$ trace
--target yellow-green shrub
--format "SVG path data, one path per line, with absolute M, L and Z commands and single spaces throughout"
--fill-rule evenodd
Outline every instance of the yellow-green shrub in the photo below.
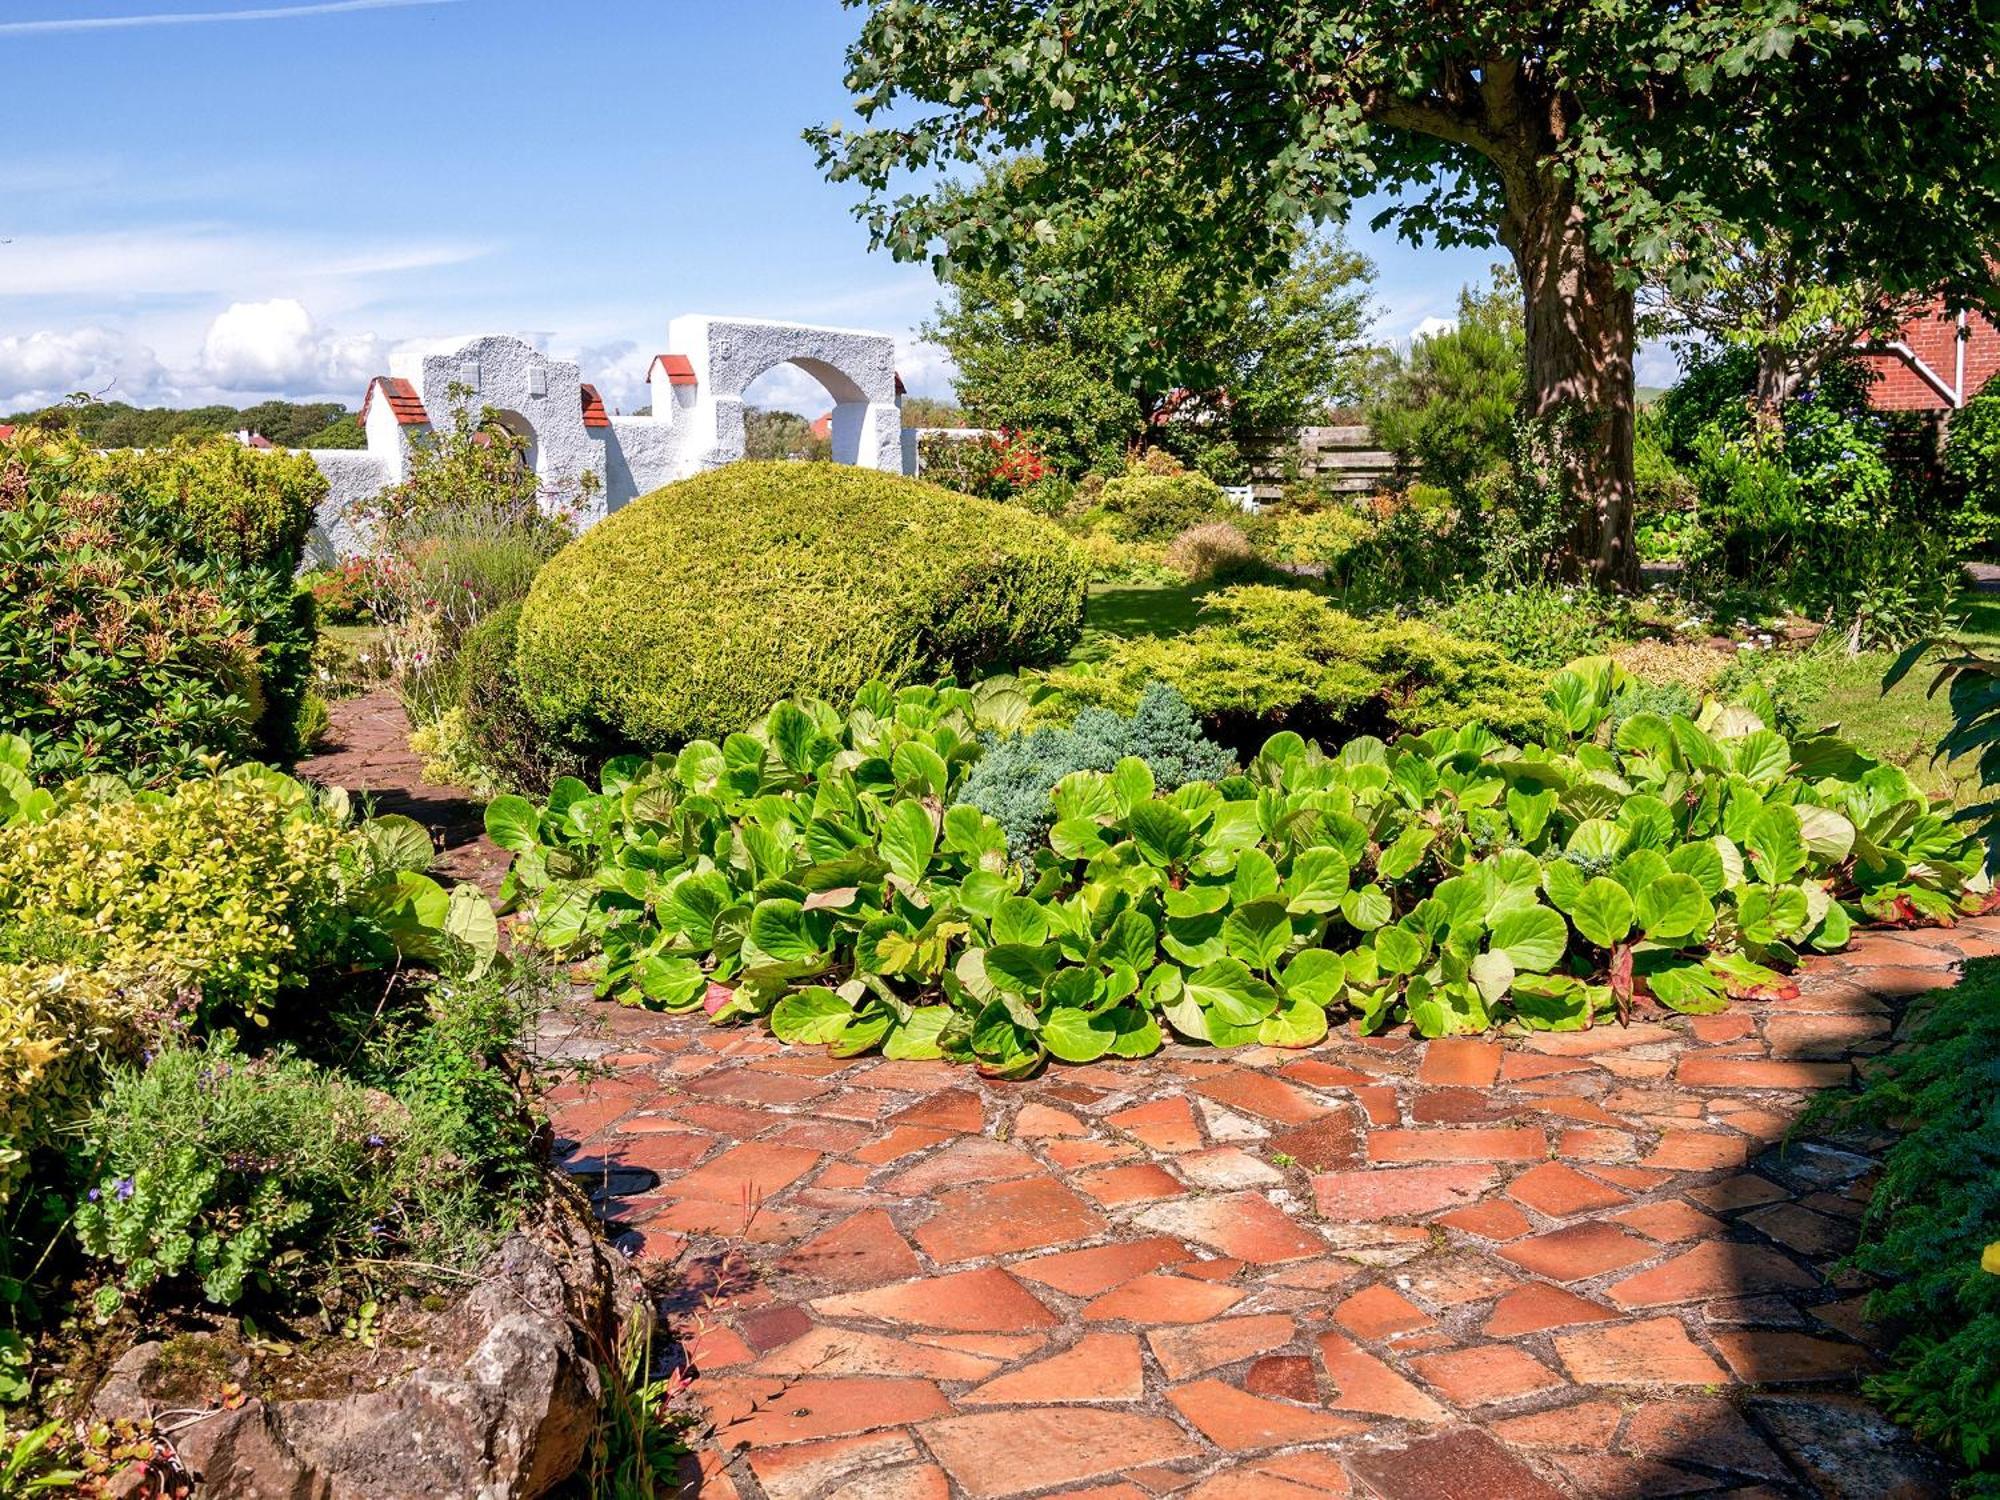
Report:
M 127 503 L 175 515 L 186 523 L 206 554 L 247 566 L 281 566 L 289 573 L 296 569 L 318 505 L 328 495 L 328 483 L 308 454 L 252 450 L 230 439 L 180 439 L 162 448 L 114 451 L 96 456 L 80 467 L 79 481 L 122 497 Z
M 213 779 L 179 783 L 172 792 L 123 795 L 85 788 L 46 818 L 0 831 L 0 931 L 58 960 L 116 973 L 145 974 L 193 992 L 206 1018 L 266 1018 L 283 987 L 298 982 L 332 937 L 340 885 L 339 853 L 346 834 L 300 784 L 256 766 Z
M 895 681 L 1048 660 L 1064 652 L 1080 632 L 1089 567 L 1059 528 L 1019 509 L 968 498 L 919 481 L 841 465 L 745 462 L 671 485 L 625 507 L 557 554 L 537 577 L 519 621 L 516 666 L 523 700 L 538 721 L 567 740 L 663 747 L 701 736 L 721 737 L 755 720 L 773 701 L 798 693 L 843 701 L 872 679 Z
M 1198 472 L 1159 473 L 1137 470 L 1105 483 L 1097 504 L 1113 519 L 1124 540 L 1165 544 L 1189 528 L 1211 520 L 1242 516 L 1242 511 L 1212 480 Z

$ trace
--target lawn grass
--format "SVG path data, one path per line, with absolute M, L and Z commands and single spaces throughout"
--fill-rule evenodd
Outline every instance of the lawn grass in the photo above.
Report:
M 1132 638 L 1172 636 L 1193 629 L 1207 587 L 1188 583 L 1137 584 L 1109 582 L 1091 585 L 1083 634 L 1066 659 L 1066 666 L 1102 661 L 1119 641 Z

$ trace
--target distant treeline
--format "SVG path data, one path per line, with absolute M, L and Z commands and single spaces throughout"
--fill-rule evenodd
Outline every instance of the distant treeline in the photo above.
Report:
M 35 421 L 46 413 L 66 417 L 93 446 L 105 448 L 157 447 L 180 435 L 197 437 L 248 430 L 284 448 L 362 448 L 366 440 L 355 413 L 338 402 L 297 403 L 275 400 L 240 409 L 221 405 L 184 409 L 163 407 L 140 408 L 121 402 L 100 402 L 17 413 L 0 419 L 0 423 L 17 425 Z

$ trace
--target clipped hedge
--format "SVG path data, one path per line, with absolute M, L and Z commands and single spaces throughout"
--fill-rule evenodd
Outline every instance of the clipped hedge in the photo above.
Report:
M 899 476 L 837 465 L 745 462 L 675 483 L 620 510 L 559 553 L 538 575 L 519 622 L 517 669 L 524 703 L 545 727 L 575 744 L 628 744 L 657 749 L 725 733 L 757 717 L 773 700 L 799 693 L 847 699 L 870 679 L 896 680 L 1048 660 L 1063 653 L 1080 633 L 1088 570 L 1063 532 L 1031 515 Z
M 1644 1002 L 1697 1015 L 1725 1008 L 1731 996 L 1778 993 L 1802 951 L 1841 949 L 1858 920 L 1950 919 L 1985 904 L 1980 850 L 1937 813 L 1904 773 L 1827 734 L 1787 740 L 1743 708 L 1708 702 L 1696 718 L 1633 714 L 1604 742 L 1623 674 L 1599 657 L 1549 680 L 1547 741 L 1511 745 L 1476 724 L 1397 740 L 1355 738 L 1330 756 L 1292 732 L 1275 735 L 1242 772 L 1164 792 L 1137 756 L 1056 783 L 1047 841 L 1022 858 L 995 817 L 956 799 L 984 750 L 983 732 L 1023 710 L 1015 687 L 866 689 L 847 715 L 822 702 L 781 702 L 751 729 L 648 760 L 627 756 L 606 765 L 599 794 L 577 781 L 559 782 L 546 808 L 504 797 L 488 806 L 488 833 L 516 855 L 504 894 L 534 907 L 540 941 L 567 952 L 602 951 L 601 992 L 677 1010 L 705 1006 L 715 1020 L 766 1017 L 780 1039 L 908 1058 L 946 1056 L 1006 1077 L 1029 1073 L 1048 1056 L 1076 1062 L 1155 1051 L 1170 1031 L 1191 1042 L 1309 1046 L 1350 1016 L 1366 1032 L 1405 1022 L 1429 1037 L 1512 1026 L 1577 1031 Z

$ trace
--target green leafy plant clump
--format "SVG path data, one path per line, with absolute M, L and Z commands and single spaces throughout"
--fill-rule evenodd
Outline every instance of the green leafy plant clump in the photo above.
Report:
M 519 621 L 516 665 L 523 701 L 545 728 L 574 743 L 661 749 L 730 731 L 794 692 L 846 698 L 875 677 L 895 680 L 1050 660 L 1072 645 L 1081 628 L 1088 567 L 1059 529 L 1021 510 L 976 500 L 913 480 L 847 466 L 744 462 L 677 483 L 621 509 L 554 557 L 535 580 Z
M 1273 737 L 1242 774 L 1186 782 L 1167 795 L 1138 756 L 1057 781 L 1047 842 L 1018 858 L 998 820 L 957 796 L 977 761 L 988 720 L 1021 711 L 1016 687 L 865 689 L 846 716 L 820 701 L 783 701 L 751 729 L 648 760 L 631 756 L 607 765 L 601 791 L 566 780 L 543 808 L 513 797 L 490 804 L 488 832 L 517 855 L 506 896 L 534 906 L 542 938 L 564 952 L 601 951 L 600 991 L 628 1002 L 707 1011 L 718 1021 L 765 1016 L 780 1039 L 901 1057 L 949 1057 L 1017 1077 L 1051 1057 L 1074 1062 L 1152 1052 L 1168 1034 L 1216 1045 L 1310 1045 L 1350 1013 L 1368 1031 L 1405 1020 L 1431 1037 L 1501 1025 L 1577 1030 L 1646 998 L 1677 1011 L 1713 1012 L 1735 995 L 1774 991 L 1804 948 L 1839 949 L 1858 919 L 1919 916 L 1944 921 L 1983 898 L 1978 853 L 1938 818 L 1905 775 L 1828 736 L 1788 741 L 1744 709 L 1707 704 L 1698 719 L 1630 714 L 1610 745 L 1599 738 L 1622 674 L 1598 658 L 1556 674 L 1547 695 L 1555 732 L 1544 742 L 1512 745 L 1474 724 L 1396 740 L 1356 738 L 1330 756 L 1290 731 Z
M 2000 966 L 1989 960 L 1970 965 L 1958 987 L 1922 998 L 1905 1046 L 1872 1067 L 1860 1095 L 1819 1105 L 1817 1121 L 1832 1119 L 1900 1130 L 1869 1202 L 1852 1268 L 1880 1278 L 1868 1312 L 1894 1339 L 1886 1372 L 1873 1378 L 1869 1389 L 1891 1414 L 1974 1470 L 1959 1492 L 1984 1497 L 2000 1496 L 2000 1170 Z

